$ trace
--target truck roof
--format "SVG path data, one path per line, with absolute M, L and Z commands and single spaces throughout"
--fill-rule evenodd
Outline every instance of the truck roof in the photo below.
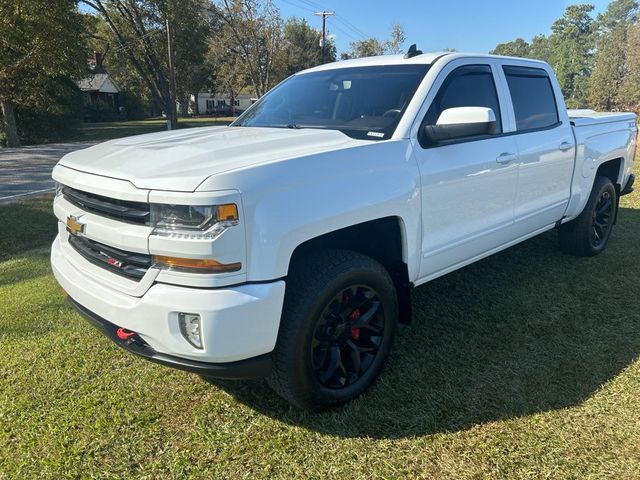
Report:
M 452 58 L 463 58 L 467 57 L 480 58 L 492 58 L 507 59 L 521 62 L 524 61 L 544 65 L 542 61 L 524 58 L 500 56 L 487 54 L 442 51 L 440 52 L 429 52 L 417 55 L 410 58 L 405 58 L 405 54 L 375 56 L 344 60 L 317 66 L 298 73 L 305 73 L 342 68 L 373 66 L 395 65 L 406 64 L 432 64 L 438 59 L 444 56 L 448 56 Z

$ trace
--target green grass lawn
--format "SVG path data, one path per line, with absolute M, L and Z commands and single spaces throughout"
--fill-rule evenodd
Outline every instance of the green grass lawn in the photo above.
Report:
M 67 141 L 101 141 L 135 135 L 166 130 L 166 119 L 159 118 L 136 121 L 105 122 L 103 123 L 86 123 L 81 125 L 78 130 L 77 134 Z M 219 125 L 227 125 L 232 122 L 235 118 L 227 117 L 221 117 L 217 118 L 209 117 L 188 117 L 190 118 L 179 119 L 179 127 L 184 128 Z
M 401 328 L 383 376 L 364 396 L 343 408 L 317 415 L 292 409 L 261 382 L 208 382 L 196 376 L 152 364 L 118 349 L 72 310 L 50 272 L 48 254 L 55 227 L 48 200 L 0 206 L 0 478 L 99 478 L 313 478 L 324 479 L 413 478 L 640 479 L 640 191 L 624 198 L 608 252 L 590 260 L 566 256 L 557 251 L 556 232 L 548 233 L 415 290 L 413 326 Z

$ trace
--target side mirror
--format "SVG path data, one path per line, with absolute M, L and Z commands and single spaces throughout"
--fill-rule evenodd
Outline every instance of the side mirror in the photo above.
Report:
M 481 107 L 457 107 L 444 110 L 438 119 L 435 125 L 422 125 L 422 134 L 429 144 L 435 144 L 445 141 L 474 136 L 487 135 L 495 132 L 496 126 L 496 117 L 494 112 L 491 108 Z

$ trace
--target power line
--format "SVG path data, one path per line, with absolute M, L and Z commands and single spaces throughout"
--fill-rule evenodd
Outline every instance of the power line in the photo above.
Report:
M 336 15 L 335 19 L 348 27 L 352 30 L 359 36 L 365 38 L 369 36 L 353 24 L 347 20 L 344 16 L 340 15 Z
M 335 19 L 343 24 L 347 28 L 353 31 L 358 36 L 363 38 L 367 38 L 369 36 L 356 26 L 345 17 L 342 15 L 335 14 Z M 315 9 L 328 10 L 327 8 L 316 2 L 309 0 L 296 0 L 299 2 L 309 6 Z
M 335 14 L 335 18 L 341 23 L 342 27 L 338 26 L 334 22 L 333 27 L 350 38 L 355 41 L 362 40 L 368 37 L 365 33 L 343 17 L 344 16 Z M 316 14 L 316 9 L 328 10 L 314 2 L 307 0 L 294 0 L 300 3 L 295 3 L 291 0 L 280 0 L 294 7 Z M 356 36 L 348 32 L 347 29 L 352 31 Z
M 281 1 L 297 8 L 305 10 L 312 13 L 315 13 L 316 10 L 314 9 L 308 8 L 299 4 L 293 3 L 292 1 L 286 0 L 279 0 Z
M 334 23 L 332 27 L 334 29 L 342 33 L 354 41 L 358 41 L 362 40 L 362 38 L 358 38 L 353 35 L 335 23 Z M 331 31 L 331 29 L 328 30 Z

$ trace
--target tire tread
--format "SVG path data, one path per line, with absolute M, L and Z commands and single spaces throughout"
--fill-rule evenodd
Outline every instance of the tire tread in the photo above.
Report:
M 373 270 L 388 282 L 389 288 L 394 289 L 394 284 L 386 269 L 379 263 L 373 259 L 357 252 L 346 250 L 328 249 L 310 253 L 293 266 L 286 280 L 287 284 L 281 322 L 275 349 L 272 355 L 272 374 L 267 380 L 269 384 L 278 394 L 291 403 L 301 408 L 318 408 L 326 405 L 319 405 L 309 396 L 309 392 L 304 391 L 290 381 L 296 376 L 293 370 L 296 361 L 292 346 L 299 335 L 306 314 L 318 300 L 319 293 L 339 275 L 355 270 Z M 335 400 L 334 404 L 343 403 Z

